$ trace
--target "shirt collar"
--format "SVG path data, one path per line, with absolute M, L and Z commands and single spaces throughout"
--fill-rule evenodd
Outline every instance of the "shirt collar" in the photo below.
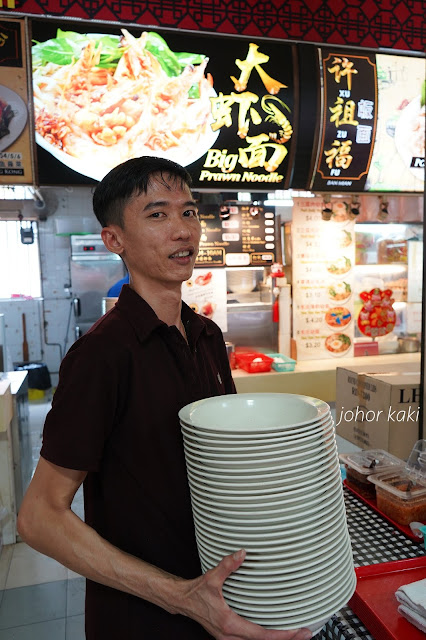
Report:
M 163 329 L 167 326 L 163 321 L 159 319 L 152 307 L 136 292 L 128 285 L 124 284 L 122 288 L 120 295 L 116 303 L 115 307 L 119 312 L 124 314 L 126 318 L 133 328 L 141 341 L 146 340 L 153 331 Z M 191 340 L 195 343 L 204 330 L 208 336 L 214 333 L 213 328 L 205 318 L 195 313 L 186 303 L 182 302 L 182 320 L 187 331 L 191 336 Z

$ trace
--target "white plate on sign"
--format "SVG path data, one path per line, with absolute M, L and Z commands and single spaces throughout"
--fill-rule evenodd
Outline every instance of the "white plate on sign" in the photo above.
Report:
M 11 107 L 14 114 L 8 126 L 9 133 L 0 138 L 0 152 L 9 148 L 17 139 L 25 128 L 28 116 L 27 106 L 22 98 L 16 93 L 4 85 L 0 85 L 0 100 Z

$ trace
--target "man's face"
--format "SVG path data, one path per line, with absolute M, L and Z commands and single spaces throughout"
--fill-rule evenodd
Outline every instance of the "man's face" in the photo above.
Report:
M 201 232 L 198 211 L 188 186 L 174 177 L 155 175 L 151 179 L 147 191 L 129 201 L 124 210 L 124 228 L 119 232 L 123 248 L 122 255 L 132 276 L 147 285 L 177 286 L 191 277 L 198 251 Z

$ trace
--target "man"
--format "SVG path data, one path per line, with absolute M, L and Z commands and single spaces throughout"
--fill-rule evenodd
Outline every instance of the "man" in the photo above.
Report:
M 244 561 L 244 550 L 224 558 L 216 568 L 201 577 L 193 524 L 178 415 L 179 408 L 199 398 L 235 392 L 221 331 L 213 322 L 196 314 L 181 302 L 181 284 L 192 275 L 201 232 L 196 205 L 191 195 L 189 174 L 177 164 L 156 158 L 140 158 L 127 161 L 110 172 L 96 188 L 93 201 L 94 211 L 102 226 L 102 238 L 107 248 L 122 257 L 130 275 L 130 284 L 124 286 L 116 305 L 73 345 L 61 365 L 60 380 L 45 425 L 41 457 L 19 513 L 18 529 L 27 543 L 87 578 L 86 599 L 86 637 L 90 640 L 204 640 L 208 638 L 268 640 L 300 640 L 311 636 L 305 631 L 267 631 L 237 616 L 225 603 L 221 590 L 224 580 Z M 80 484 L 84 483 L 85 523 L 71 511 L 71 502 Z

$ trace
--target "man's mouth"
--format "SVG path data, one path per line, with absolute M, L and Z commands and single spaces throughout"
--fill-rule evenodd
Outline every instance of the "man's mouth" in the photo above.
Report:
M 192 250 L 183 250 L 181 251 L 180 251 L 170 255 L 169 258 L 173 259 L 174 258 L 185 258 L 190 256 L 194 253 L 193 252 Z

